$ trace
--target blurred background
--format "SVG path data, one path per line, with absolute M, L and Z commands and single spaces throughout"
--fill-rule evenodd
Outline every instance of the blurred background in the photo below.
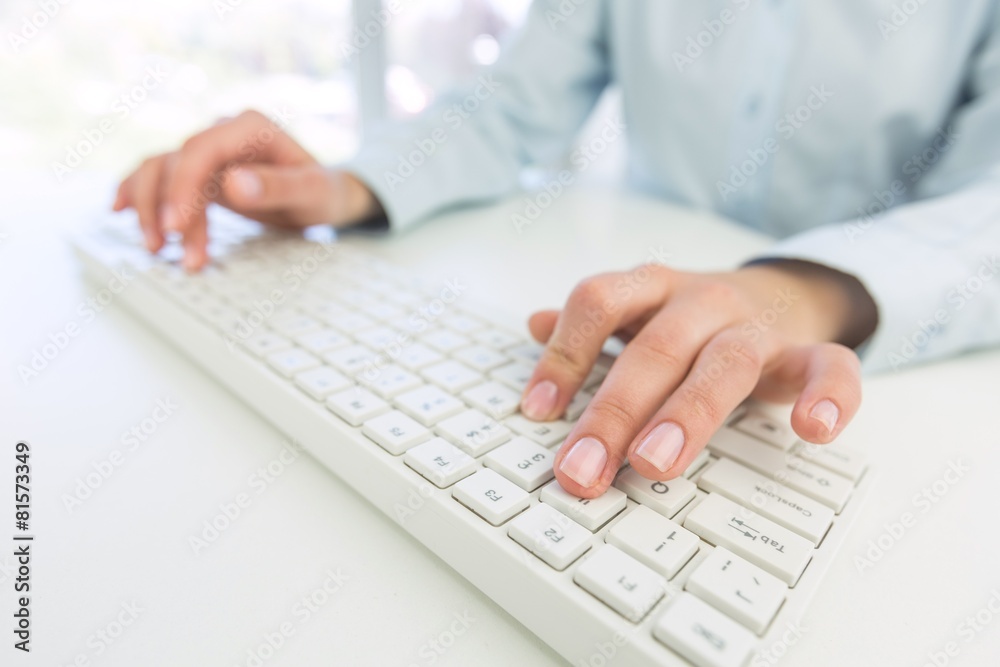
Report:
M 257 0 L 172 0 L 168 2 L 137 2 L 126 0 L 3 0 L 0 4 L 0 155 L 4 170 L 47 172 L 61 183 L 82 171 L 100 171 L 123 175 L 148 154 L 175 148 L 184 138 L 221 118 L 251 107 L 269 114 L 290 113 L 295 119 L 286 129 L 325 163 L 345 159 L 355 151 L 366 128 L 383 119 L 406 117 L 421 112 L 445 89 L 470 77 L 478 67 L 495 61 L 505 37 L 522 22 L 531 0 L 286 0 L 280 3 Z

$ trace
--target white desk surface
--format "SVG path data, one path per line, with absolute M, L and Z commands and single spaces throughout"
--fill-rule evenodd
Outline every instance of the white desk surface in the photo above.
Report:
M 33 565 L 33 653 L 27 657 L 10 648 L 13 605 L 8 492 L 0 532 L 0 664 L 69 665 L 81 655 L 93 665 L 248 665 L 247 651 L 288 620 L 295 632 L 263 665 L 558 665 L 560 657 L 312 459 L 302 456 L 257 495 L 247 478 L 279 453 L 282 436 L 124 310 L 112 306 L 88 323 L 40 376 L 24 385 L 16 371 L 51 333 L 80 318 L 77 307 L 95 288 L 84 283 L 65 239 L 108 203 L 111 181 L 79 173 L 59 186 L 48 175 L 6 176 L 0 192 L 0 315 L 4 364 L 0 378 L 0 488 L 13 486 L 13 443 L 22 438 L 32 443 L 35 558 Z M 868 506 L 811 606 L 798 641 L 779 665 L 920 665 L 955 641 L 949 665 L 993 665 L 1000 654 L 1000 614 L 984 611 L 979 633 L 959 626 L 990 603 L 1000 612 L 1000 440 L 996 420 L 1000 407 L 1000 350 L 867 380 L 865 405 L 845 438 L 868 451 L 880 476 Z M 630 266 L 647 259 L 650 245 L 668 250 L 676 267 L 721 267 L 766 246 L 765 238 L 634 195 L 592 189 L 566 194 L 519 236 L 509 218 L 522 201 L 456 213 L 398 236 L 348 240 L 432 276 L 458 277 L 470 285 L 470 295 L 502 307 L 520 322 L 537 307 L 558 306 L 576 280 L 596 271 Z M 180 407 L 79 507 L 68 513 L 61 498 L 115 449 L 123 450 L 121 434 L 147 417 L 160 397 L 171 397 Z M 253 502 L 214 543 L 196 556 L 187 542 L 224 503 L 249 490 Z M 917 519 L 878 562 L 860 572 L 855 562 L 906 511 Z M 292 609 L 322 584 L 328 570 L 338 570 L 349 579 L 306 621 Z M 927 512 L 913 497 L 944 476 L 953 460 L 970 468 Z M 108 647 L 94 637 L 112 622 L 126 602 L 140 605 L 139 617 Z M 466 632 L 449 638 L 455 614 L 472 619 Z M 438 655 L 429 643 L 437 637 L 451 647 Z

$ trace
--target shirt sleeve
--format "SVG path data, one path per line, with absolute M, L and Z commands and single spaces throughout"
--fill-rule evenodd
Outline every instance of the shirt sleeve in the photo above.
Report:
M 602 2 L 568 3 L 557 0 L 536 0 L 530 8 L 526 23 L 506 49 L 497 65 L 460 90 L 447 95 L 420 116 L 408 122 L 386 124 L 367 138 L 359 154 L 343 166 L 365 182 L 382 204 L 393 229 L 402 229 L 447 207 L 501 197 L 517 190 L 522 169 L 531 165 L 549 165 L 562 157 L 610 80 L 605 29 L 606 5 Z
M 898 370 L 909 365 L 1000 343 L 1000 130 L 1000 28 L 995 18 L 971 62 L 964 101 L 956 109 L 950 126 L 933 138 L 925 157 L 933 166 L 911 164 L 908 170 L 917 176 L 915 183 L 896 182 L 883 193 L 874 193 L 872 203 L 902 196 L 909 187 L 913 201 L 876 215 L 812 229 L 775 244 L 761 259 L 785 258 L 806 260 L 839 270 L 858 278 L 878 305 L 879 321 L 876 331 L 859 349 L 865 371 Z

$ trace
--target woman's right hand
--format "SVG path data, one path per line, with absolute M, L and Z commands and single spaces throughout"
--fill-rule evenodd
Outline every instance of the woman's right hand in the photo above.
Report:
M 298 228 L 319 224 L 346 226 L 377 214 L 381 208 L 376 198 L 362 182 L 347 172 L 330 170 L 318 163 L 314 157 L 266 116 L 256 111 L 246 111 L 189 138 L 179 150 L 147 159 L 121 183 L 113 207 L 116 212 L 130 207 L 136 210 L 148 249 L 155 254 L 163 245 L 165 232 L 178 232 L 183 239 L 185 269 L 196 272 L 208 262 L 206 206 L 214 202 L 245 216 L 269 224 Z

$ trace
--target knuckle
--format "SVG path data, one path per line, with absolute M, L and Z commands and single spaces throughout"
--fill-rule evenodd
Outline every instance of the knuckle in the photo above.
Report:
M 723 352 L 728 355 L 734 365 L 743 370 L 753 373 L 758 373 L 761 369 L 763 365 L 763 358 L 756 346 L 748 345 L 739 340 L 728 340 Z
M 569 300 L 572 305 L 585 309 L 602 308 L 611 295 L 611 291 L 605 281 L 599 276 L 595 276 L 582 281 L 576 286 L 572 292 Z
M 683 413 L 688 417 L 688 421 L 704 424 L 713 424 L 721 423 L 725 415 L 719 405 L 718 398 L 713 388 L 714 383 L 699 382 L 695 383 L 688 383 L 684 391 Z
M 641 355 L 644 362 L 658 368 L 686 368 L 689 362 L 677 351 L 683 348 L 676 338 L 664 332 L 656 330 L 644 330 L 628 345 Z
M 696 295 L 699 299 L 714 306 L 720 306 L 729 307 L 734 306 L 742 302 L 742 298 L 738 289 L 734 285 L 717 280 L 707 280 L 699 282 L 693 289 Z
M 590 422 L 600 424 L 602 432 L 619 433 L 626 432 L 630 434 L 638 428 L 636 412 L 623 398 L 616 395 L 610 395 L 599 400 L 593 400 L 587 410 Z
M 266 121 L 266 116 L 258 110 L 250 108 L 241 112 L 237 117 L 240 119 L 257 123 L 262 121 Z
M 589 371 L 592 362 L 580 348 L 565 344 L 560 341 L 553 341 L 547 345 L 540 364 L 545 371 L 558 370 L 555 374 L 563 374 L 567 371 L 576 376 L 580 376 Z

